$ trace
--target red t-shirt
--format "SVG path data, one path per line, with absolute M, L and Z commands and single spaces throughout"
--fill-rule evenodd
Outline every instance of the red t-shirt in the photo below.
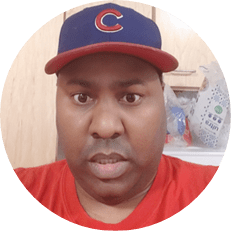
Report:
M 161 160 L 156 177 L 150 189 L 147 194 L 132 213 L 125 219 L 117 224 L 107 224 L 96 220 L 89 217 L 82 207 L 77 196 L 73 177 L 65 160 L 42 166 L 33 168 L 18 168 L 15 171 L 21 181 L 30 193 L 42 204 L 54 213 L 67 220 L 86 227 L 103 230 L 127 230 L 140 228 L 152 225 L 170 217 L 180 211 L 195 199 L 205 188 L 215 174 L 217 167 L 211 166 L 205 166 L 189 163 L 173 157 L 162 155 Z

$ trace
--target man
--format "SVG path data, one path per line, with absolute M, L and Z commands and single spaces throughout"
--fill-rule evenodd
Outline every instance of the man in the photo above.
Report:
M 204 189 L 211 180 L 217 169 L 216 167 L 198 165 L 185 162 L 178 159 L 162 155 L 166 132 L 166 119 L 163 92 L 162 72 L 172 71 L 177 68 L 178 62 L 174 57 L 161 50 L 161 38 L 158 28 L 155 23 L 130 9 L 113 4 L 107 4 L 88 8 L 74 15 L 66 20 L 61 30 L 58 55 L 47 63 L 45 70 L 48 74 L 57 73 L 57 128 L 59 140 L 66 159 L 62 161 L 39 167 L 25 169 L 21 168 L 15 170 L 19 178 L 32 195 L 46 207 L 58 215 L 74 223 L 87 227 L 104 230 L 126 230 L 135 229 L 151 225 L 168 218 L 181 210 L 195 199 Z

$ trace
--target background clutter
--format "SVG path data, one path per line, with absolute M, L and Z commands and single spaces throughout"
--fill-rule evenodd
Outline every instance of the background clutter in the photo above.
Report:
M 170 145 L 179 147 L 188 146 L 207 147 L 217 149 L 226 147 L 228 140 L 230 128 L 230 101 L 227 86 L 222 72 L 217 62 L 213 62 L 208 65 L 199 67 L 205 77 L 203 84 L 199 91 L 200 92 L 182 92 L 176 95 L 173 91 L 170 86 L 166 85 L 164 91 L 167 121 L 166 145 Z

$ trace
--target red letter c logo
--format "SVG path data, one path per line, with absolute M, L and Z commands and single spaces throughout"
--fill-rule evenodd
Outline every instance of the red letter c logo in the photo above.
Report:
M 105 10 L 104 10 L 100 13 L 97 16 L 95 20 L 95 25 L 97 29 L 101 31 L 106 33 L 110 33 L 117 32 L 123 29 L 123 27 L 119 24 L 117 23 L 116 25 L 112 26 L 106 26 L 103 22 L 104 17 L 108 15 L 113 15 L 118 19 L 122 18 L 123 16 L 120 12 L 114 9 L 107 9 Z

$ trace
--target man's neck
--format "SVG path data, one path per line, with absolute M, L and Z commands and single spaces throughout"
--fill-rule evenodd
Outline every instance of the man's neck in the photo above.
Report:
M 129 216 L 134 210 L 146 195 L 152 184 L 152 182 L 141 192 L 133 197 L 118 204 L 114 205 L 108 205 L 101 202 L 92 197 L 76 182 L 76 188 L 79 200 L 83 208 L 88 215 L 92 218 L 99 221 L 110 224 L 115 224 L 120 222 Z

